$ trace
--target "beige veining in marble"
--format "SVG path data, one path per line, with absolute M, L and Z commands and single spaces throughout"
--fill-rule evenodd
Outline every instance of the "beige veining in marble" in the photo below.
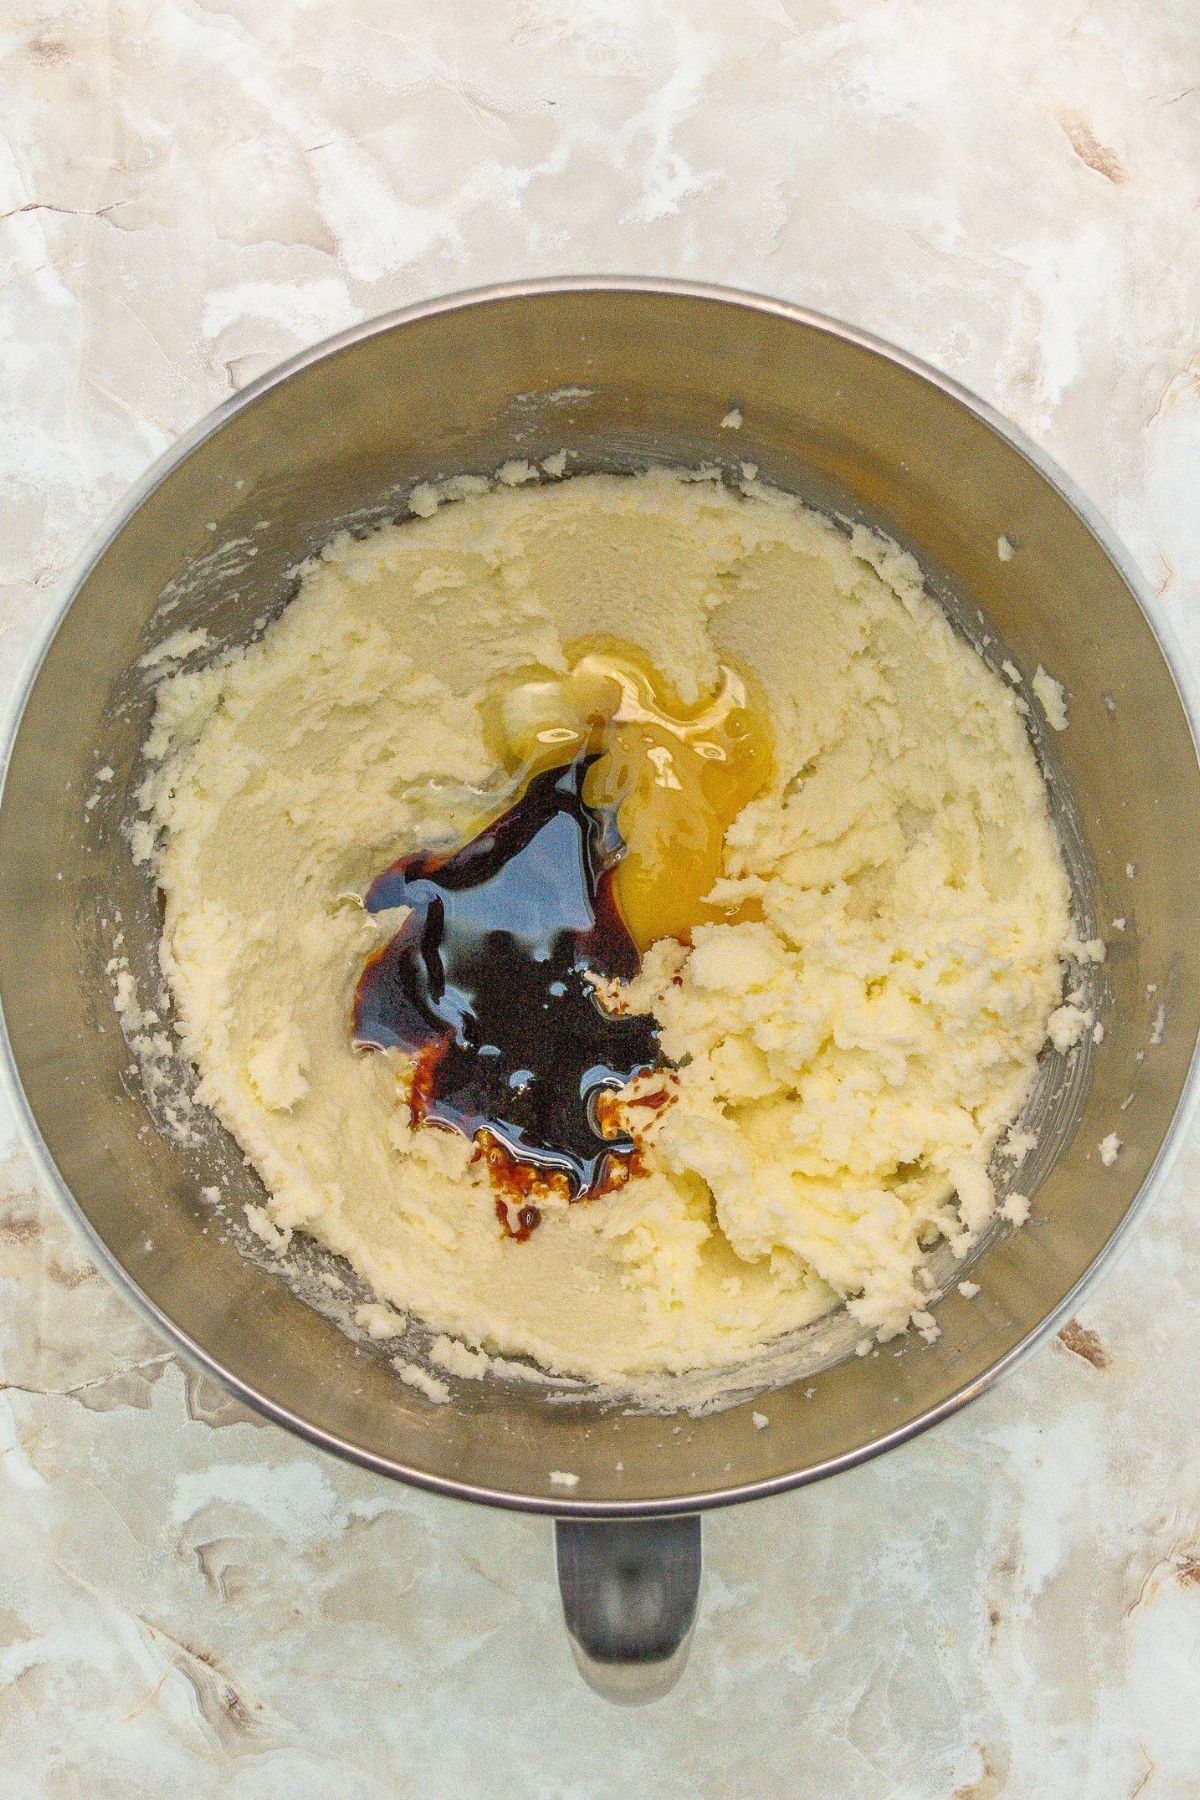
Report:
M 363 316 L 439 291 L 527 273 L 630 269 L 732 282 L 799 299 L 877 331 L 954 373 L 1031 431 L 1100 503 L 1136 553 L 1200 678 L 1200 340 L 1200 26 L 1191 0 L 907 0 L 521 0 L 165 1 L 9 0 L 0 28 L 0 681 L 9 692 L 71 563 L 109 505 L 173 435 L 280 357 Z M 856 1800 L 1187 1800 L 1200 1792 L 1200 1386 L 1193 1346 L 1200 1293 L 1200 1143 L 1190 1143 L 1116 1268 L 1062 1336 L 966 1413 L 883 1460 L 801 1494 L 710 1518 L 703 1623 L 681 1688 L 647 1715 L 613 1713 L 579 1686 L 560 1630 L 546 1524 L 438 1501 L 333 1462 L 253 1417 L 180 1363 L 95 1272 L 14 1147 L 6 1153 L 0 1213 L 0 1795 L 61 1797 L 488 1796 L 841 1796 Z

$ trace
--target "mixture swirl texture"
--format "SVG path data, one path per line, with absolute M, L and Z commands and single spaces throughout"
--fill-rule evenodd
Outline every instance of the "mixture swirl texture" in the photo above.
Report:
M 907 554 L 861 528 L 850 533 L 777 491 L 657 471 L 519 485 L 464 481 L 414 496 L 416 516 L 364 538 L 338 537 L 303 569 L 298 594 L 256 643 L 161 685 L 134 852 L 153 861 L 166 904 L 160 959 L 200 1090 L 263 1180 L 262 1229 L 309 1233 L 349 1260 L 381 1300 L 463 1343 L 618 1387 L 646 1374 L 725 1366 L 842 1303 L 880 1339 L 929 1320 L 917 1271 L 939 1237 L 964 1253 L 996 1208 L 988 1160 L 1024 1102 L 1061 990 L 1069 892 L 1019 699 L 951 628 Z M 534 1106 L 554 983 L 629 1052 L 591 1070 L 585 1122 L 600 1143 L 577 1164 L 523 1163 L 508 1113 Z M 472 987 L 520 950 L 522 971 L 561 953 L 568 928 L 579 945 L 500 1045 L 482 1045 Z M 553 847 L 544 822 L 574 872 L 532 934 L 517 915 Z M 477 1093 L 467 1052 L 508 1058 Z M 436 1082 L 454 1065 L 456 1113 Z M 505 829 L 524 863 L 495 851 Z

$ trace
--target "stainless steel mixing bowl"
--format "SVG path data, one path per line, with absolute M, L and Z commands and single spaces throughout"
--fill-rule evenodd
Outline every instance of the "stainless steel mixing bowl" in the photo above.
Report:
M 667 282 L 596 280 L 523 284 L 431 303 L 371 322 L 304 354 L 231 399 L 159 461 L 112 520 L 74 581 L 27 686 L 9 753 L 0 819 L 0 989 L 15 1091 L 47 1179 L 89 1233 L 96 1256 L 182 1348 L 254 1406 L 323 1447 L 448 1495 L 556 1514 L 567 1620 L 588 1675 L 609 1691 L 641 1694 L 666 1685 L 690 1623 L 699 1571 L 698 1509 L 806 1483 L 894 1445 L 968 1401 L 1064 1317 L 1117 1238 L 1165 1151 L 1187 1090 L 1200 1016 L 1200 964 L 1192 873 L 1200 826 L 1200 779 L 1187 710 L 1120 550 L 1060 475 L 987 408 L 932 371 L 857 332 L 783 303 Z M 200 1190 L 217 1176 L 240 1203 L 256 1190 L 233 1145 L 206 1119 L 190 1148 L 160 1129 L 161 1111 L 132 1076 L 104 970 L 117 931 L 144 992 L 153 990 L 158 911 L 123 835 L 153 699 L 141 656 L 167 632 L 203 624 L 214 647 L 243 639 L 287 600 L 294 566 L 334 531 L 392 515 L 415 480 L 572 450 L 578 467 L 630 469 L 652 461 L 757 463 L 762 476 L 913 547 L 963 630 L 995 661 L 1008 656 L 1028 680 L 1041 662 L 1069 689 L 1071 727 L 1041 747 L 1083 922 L 1100 921 L 1111 947 L 1097 988 L 1107 1035 L 1040 1083 L 1041 1143 L 1020 1185 L 1038 1184 L 1029 1226 L 995 1239 L 975 1272 L 983 1291 L 970 1303 L 945 1279 L 938 1340 L 859 1359 L 844 1318 L 795 1346 L 789 1381 L 769 1395 L 770 1429 L 753 1429 L 749 1401 L 672 1425 L 660 1418 L 507 1380 L 452 1381 L 453 1404 L 432 1405 L 396 1379 L 383 1356 L 305 1302 L 329 1294 L 316 1251 L 280 1278 L 233 1208 L 219 1219 Z M 1101 1167 L 1096 1146 L 1116 1128 L 1125 1145 L 1114 1167 Z M 742 429 L 719 428 L 736 405 Z

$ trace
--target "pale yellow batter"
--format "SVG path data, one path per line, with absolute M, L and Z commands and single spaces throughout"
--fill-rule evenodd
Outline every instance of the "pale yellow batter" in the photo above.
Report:
M 1061 989 L 1060 950 L 1069 933 L 1067 885 L 1017 698 L 954 633 L 925 592 L 913 561 L 861 529 L 850 538 L 788 497 L 658 472 L 635 478 L 596 477 L 416 497 L 420 516 L 362 541 L 339 538 L 307 567 L 298 596 L 258 644 L 208 672 L 165 681 L 151 741 L 141 853 L 154 856 L 167 907 L 161 955 L 201 1091 L 263 1177 L 273 1227 L 309 1232 L 350 1260 L 384 1301 L 471 1345 L 619 1385 L 643 1373 L 724 1365 L 844 1301 L 865 1329 L 884 1338 L 928 1317 L 914 1271 L 938 1234 L 962 1252 L 995 1210 L 988 1157 L 1022 1104 Z M 690 952 L 669 939 L 652 947 L 628 998 L 658 1014 L 679 1097 L 648 1128 L 647 1172 L 589 1204 L 552 1203 L 527 1243 L 501 1234 L 486 1171 L 461 1135 L 410 1123 L 401 1055 L 353 1050 L 348 1025 L 355 981 L 382 928 L 360 904 L 368 883 L 403 851 L 462 835 L 480 817 L 478 792 L 495 774 L 480 718 L 479 694 L 496 674 L 535 661 L 561 671 L 564 643 L 597 632 L 635 645 L 687 701 L 715 688 L 723 656 L 751 670 L 765 692 L 774 732 L 774 775 L 728 830 L 718 899 L 755 898 L 761 920 L 700 926 Z

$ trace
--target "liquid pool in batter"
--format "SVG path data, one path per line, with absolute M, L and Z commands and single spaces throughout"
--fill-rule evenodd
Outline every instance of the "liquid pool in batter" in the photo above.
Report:
M 605 992 L 639 973 L 641 951 L 668 935 L 688 944 L 695 924 L 734 915 L 706 900 L 719 875 L 724 831 L 766 779 L 770 766 L 768 723 L 747 678 L 726 665 L 716 699 L 686 709 L 631 646 L 580 649 L 564 679 L 533 672 L 502 680 L 484 703 L 490 733 L 505 764 L 517 764 L 517 798 L 460 849 L 410 852 L 372 883 L 365 900 L 370 913 L 408 909 L 396 937 L 370 957 L 356 988 L 353 1031 L 359 1046 L 399 1050 L 416 1060 L 411 1085 L 412 1121 L 458 1130 L 478 1146 L 498 1188 L 497 1212 L 506 1228 L 523 1241 L 542 1220 L 533 1196 L 556 1187 L 570 1199 L 593 1198 L 635 1173 L 636 1139 L 614 1122 L 612 1099 L 635 1077 L 665 1066 L 654 1019 L 606 1005 Z M 510 1201 L 521 1196 L 514 1227 Z

